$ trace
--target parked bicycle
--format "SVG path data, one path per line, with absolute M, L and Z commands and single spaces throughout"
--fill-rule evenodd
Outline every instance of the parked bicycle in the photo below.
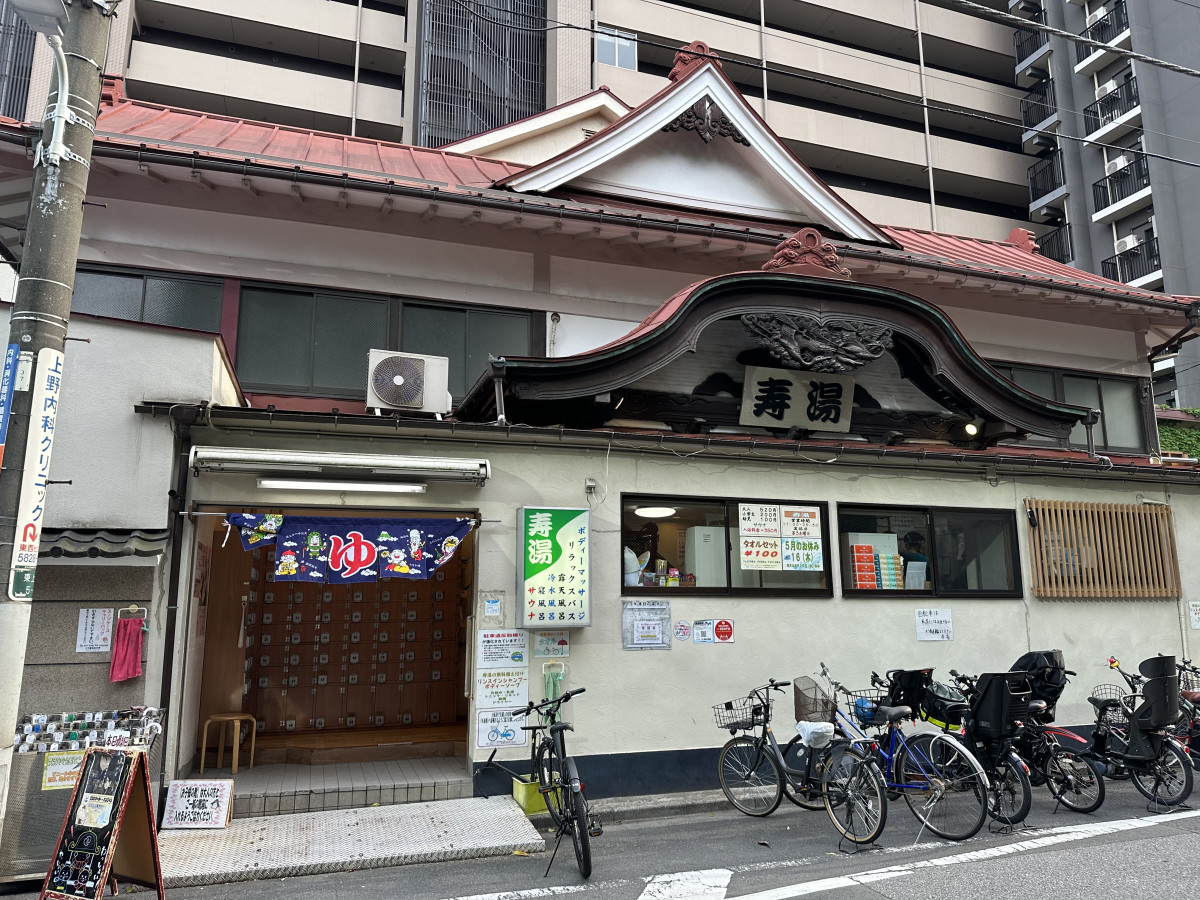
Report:
M 1031 783 L 1035 785 L 1045 784 L 1056 801 L 1072 811 L 1083 813 L 1093 812 L 1103 804 L 1106 792 L 1104 780 L 1085 755 L 1090 742 L 1068 729 L 1053 727 L 1057 702 L 1074 672 L 1066 669 L 1061 650 L 1031 651 L 1013 663 L 1012 670 L 1023 673 L 1032 692 L 1026 721 L 1016 743 L 1017 752 L 1028 764 Z
M 989 815 L 1001 824 L 1014 825 L 1023 822 L 1032 807 L 1032 790 L 1027 767 L 1013 748 L 1024 727 L 1024 721 L 1028 714 L 1031 692 L 1022 673 L 986 673 L 976 677 L 966 676 L 951 668 L 950 673 L 965 699 L 965 710 L 960 703 L 939 704 L 939 695 L 928 691 L 922 709 L 922 718 L 952 729 L 957 719 L 962 732 L 962 740 L 980 762 L 988 777 L 990 786 Z M 944 724 L 933 717 L 940 713 L 948 720 Z
M 590 838 L 602 834 L 603 829 L 598 819 L 591 815 L 575 761 L 566 753 L 565 732 L 574 730 L 570 723 L 559 721 L 561 706 L 573 697 L 586 692 L 584 687 L 563 693 L 560 697 L 537 704 L 530 701 L 527 707 L 513 711 L 513 718 L 529 716 L 534 713 L 540 713 L 538 724 L 520 726 L 531 734 L 531 773 L 535 773 L 550 816 L 556 828 L 555 848 L 547 869 L 552 865 L 563 835 L 571 837 L 580 873 L 585 879 L 590 876 L 592 869 Z
M 1179 676 L 1174 656 L 1156 656 L 1142 661 L 1138 675 L 1124 671 L 1116 658 L 1110 656 L 1109 665 L 1121 674 L 1128 686 L 1127 690 L 1114 685 L 1098 685 L 1089 698 L 1096 711 L 1096 721 L 1088 754 L 1110 773 L 1121 767 L 1127 770 L 1135 788 L 1154 804 L 1176 806 L 1186 801 L 1193 788 L 1192 764 L 1187 754 L 1172 736 L 1172 729 L 1180 718 Z
M 718 773 L 723 792 L 734 807 L 750 816 L 766 816 L 778 809 L 787 785 L 792 794 L 809 802 L 818 794 L 831 822 L 843 838 L 860 845 L 873 843 L 886 827 L 887 807 L 882 775 L 869 753 L 844 736 L 836 736 L 832 722 L 836 705 L 811 678 L 796 680 L 797 737 L 787 746 L 794 763 L 789 766 L 771 728 L 773 692 L 781 692 L 792 682 L 771 680 L 765 685 L 752 689 L 747 696 L 713 706 L 716 724 L 734 735 L 719 752 Z
M 872 689 L 853 691 L 832 679 L 823 663 L 820 670 L 833 689 L 847 698 L 850 713 L 836 709 L 837 723 L 848 736 L 873 743 L 890 798 L 902 796 L 921 826 L 948 840 L 965 840 L 978 833 L 987 816 L 989 783 L 983 768 L 969 750 L 952 735 L 942 732 L 904 733 L 901 723 L 916 720 L 916 711 L 932 678 L 932 669 L 889 671 L 887 682 L 872 671 Z M 866 727 L 878 730 L 875 738 L 866 733 Z
M 1180 682 L 1180 718 L 1175 726 L 1174 733 L 1175 738 L 1191 759 L 1194 768 L 1200 766 L 1200 669 L 1192 665 L 1191 660 L 1185 659 L 1177 663 Z

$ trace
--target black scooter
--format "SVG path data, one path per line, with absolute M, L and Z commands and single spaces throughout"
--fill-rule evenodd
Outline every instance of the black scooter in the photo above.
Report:
M 1094 761 L 1109 778 L 1123 771 L 1129 775 L 1138 791 L 1153 803 L 1162 806 L 1176 806 L 1186 801 L 1193 788 L 1192 766 L 1187 754 L 1174 739 L 1170 730 L 1179 718 L 1179 683 L 1175 657 L 1161 655 L 1142 661 L 1138 676 L 1124 671 L 1115 657 L 1109 657 L 1109 666 L 1120 673 L 1128 685 L 1129 693 L 1114 697 L 1100 685 L 1089 699 L 1097 712 L 1091 745 L 1084 755 Z

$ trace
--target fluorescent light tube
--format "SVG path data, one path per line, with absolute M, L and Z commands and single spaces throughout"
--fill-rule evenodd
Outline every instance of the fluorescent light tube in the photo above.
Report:
M 426 493 L 426 485 L 422 483 L 376 482 L 322 481 L 295 479 L 259 478 L 257 482 L 258 489 L 275 490 L 307 490 L 337 492 L 394 493 Z

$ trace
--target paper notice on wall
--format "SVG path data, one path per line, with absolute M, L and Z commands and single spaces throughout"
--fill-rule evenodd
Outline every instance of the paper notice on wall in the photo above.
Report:
M 533 644 L 533 657 L 538 658 L 564 658 L 570 655 L 569 631 L 565 630 L 532 632 Z
M 918 641 L 953 641 L 953 630 L 951 609 L 939 609 L 919 608 L 915 610 L 916 620 L 916 632 Z
M 527 666 L 529 655 L 529 633 L 523 630 L 513 629 L 504 630 L 479 630 L 475 664 L 477 668 Z
M 822 535 L 821 530 L 820 507 L 795 507 L 781 506 L 780 533 L 782 537 L 803 537 L 820 539 Z
M 514 720 L 509 709 L 479 709 L 476 714 L 476 745 L 478 749 L 526 746 L 529 732 L 523 731 L 520 726 L 525 723 L 523 719 Z
M 740 566 L 741 570 L 762 571 L 778 571 L 783 569 L 783 556 L 781 548 L 781 539 L 777 537 L 766 537 L 754 536 L 748 537 L 743 534 L 739 539 L 739 552 Z
M 821 537 L 798 538 L 786 537 L 781 539 L 782 561 L 782 569 L 786 571 L 819 571 L 823 569 L 823 543 Z
M 624 601 L 622 613 L 622 649 L 628 650 L 671 649 L 670 605 L 668 601 Z
M 95 652 L 108 652 L 111 648 L 111 641 L 113 626 L 114 610 L 110 608 L 79 609 L 76 649 L 76 653 Z
M 162 828 L 226 828 L 232 821 L 232 808 L 233 780 L 177 780 L 170 783 L 163 818 Z
M 1200 601 L 1189 601 L 1190 624 L 1191 630 L 1200 630 Z
M 82 767 L 85 750 L 71 751 L 50 752 L 45 754 L 41 791 L 74 788 Z
M 499 708 L 511 711 L 528 704 L 529 671 L 527 667 L 515 667 L 513 668 L 478 670 L 476 674 L 476 705 L 480 708 Z

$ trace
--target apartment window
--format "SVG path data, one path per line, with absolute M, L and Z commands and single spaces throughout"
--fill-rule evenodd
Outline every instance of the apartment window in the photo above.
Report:
M 1017 554 L 1015 516 L 1011 510 L 952 509 L 923 507 L 884 507 L 840 505 L 838 511 L 838 531 L 844 594 L 851 596 L 871 596 L 894 593 L 943 597 L 1016 597 L 1021 595 L 1019 559 Z
M 1100 420 L 1093 428 L 1093 439 L 1097 449 L 1136 452 L 1145 451 L 1142 404 L 1137 380 L 1105 377 L 1079 372 L 1001 364 L 993 364 L 993 368 L 1028 391 L 1042 397 L 1102 411 Z M 1062 442 L 1047 438 L 1031 437 L 1028 442 L 1082 448 L 1087 447 L 1087 434 L 1085 425 L 1077 424 L 1066 442 Z
M 448 357 L 449 361 L 449 390 L 456 399 L 462 398 L 479 377 L 488 371 L 489 357 L 529 355 L 531 346 L 531 318 L 528 313 L 519 311 L 503 311 L 406 302 L 403 307 L 401 351 Z
M 1117 598 L 1180 597 L 1180 577 L 1171 508 L 1165 506 L 1109 504 L 1028 499 L 1025 503 L 1029 529 L 1034 595 L 1041 597 Z
M 716 499 L 653 495 L 622 495 L 622 592 L 625 596 L 685 593 L 727 595 L 831 596 L 826 504 L 820 502 L 738 499 Z
M 72 312 L 117 319 L 216 333 L 220 330 L 221 309 L 223 288 L 221 281 L 162 277 L 135 273 L 80 271 L 76 276 L 72 304 Z
M 397 349 L 406 352 L 449 358 L 449 390 L 457 401 L 486 370 L 489 356 L 528 355 L 533 344 L 531 314 L 523 311 L 500 311 L 379 297 L 347 295 L 262 286 L 242 288 L 237 350 L 237 372 L 243 386 L 253 390 L 328 397 L 365 398 L 369 349 Z M 393 334 L 393 322 L 399 322 L 398 339 Z
M 637 35 L 610 27 L 600 26 L 597 30 L 597 61 L 601 64 L 637 71 Z

